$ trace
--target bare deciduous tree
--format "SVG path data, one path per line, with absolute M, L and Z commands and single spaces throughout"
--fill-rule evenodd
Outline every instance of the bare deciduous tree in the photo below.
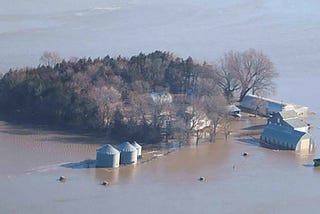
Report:
M 96 102 L 104 124 L 107 128 L 110 126 L 114 113 L 119 105 L 120 107 L 121 94 L 117 90 L 112 87 L 105 87 L 97 88 L 96 87 L 92 89 L 90 95 Z
M 231 50 L 229 53 L 225 54 L 225 55 L 220 61 L 220 66 L 218 66 L 218 72 L 217 72 L 219 76 L 219 85 L 221 88 L 229 104 L 232 102 L 234 97 L 234 93 L 241 89 L 241 85 L 238 77 L 238 73 L 240 73 L 241 67 L 241 55 L 238 53 L 233 53 Z
M 255 112 L 255 117 L 259 114 L 261 115 L 265 115 L 267 113 L 266 110 L 267 106 L 267 102 L 265 100 L 261 99 L 255 99 L 253 103 L 255 111 L 254 114 Z
M 133 92 L 129 94 L 129 105 L 130 103 L 129 113 L 128 115 L 138 124 L 140 124 L 144 122 L 147 122 L 147 115 L 151 115 L 152 111 L 151 107 L 150 107 L 152 104 L 152 99 L 146 94 L 140 94 Z
M 274 87 L 273 79 L 277 76 L 277 74 L 274 69 L 274 65 L 268 57 L 261 52 L 257 51 L 253 49 L 250 49 L 242 53 L 242 63 L 243 67 L 239 75 L 239 80 L 241 83 L 240 102 L 250 90 L 254 94 L 267 91 L 272 91 Z
M 62 58 L 59 53 L 55 52 L 53 52 L 45 51 L 41 57 L 40 58 L 40 64 L 51 67 L 54 67 L 56 64 L 61 62 L 62 60 Z
M 211 121 L 212 125 L 212 129 L 210 134 L 211 138 L 211 142 L 212 141 L 214 136 L 216 135 L 218 126 L 226 115 L 226 110 L 225 105 L 226 107 L 226 102 L 225 98 L 221 95 L 215 95 L 213 96 L 206 96 L 202 97 L 202 104 L 205 111 L 208 117 Z
M 193 98 L 192 101 L 191 106 L 189 106 L 186 110 L 184 115 L 185 123 L 185 141 L 189 143 L 191 135 L 195 134 L 196 140 L 196 144 L 198 145 L 200 138 L 200 133 L 201 129 L 205 128 L 208 119 L 204 112 L 202 108 L 203 107 L 201 102 L 202 100 L 197 98 Z
M 221 128 L 224 135 L 226 142 L 228 139 L 228 137 L 231 133 L 231 128 L 232 130 L 231 124 L 231 120 L 229 116 L 228 118 L 227 114 L 223 119 L 221 123 Z
M 273 64 L 269 58 L 261 52 L 253 49 L 250 49 L 243 52 L 233 52 L 231 51 L 225 55 L 221 62 L 219 69 L 220 78 L 220 82 L 219 84 L 223 91 L 227 99 L 231 99 L 235 92 L 239 91 L 239 101 L 242 101 L 245 96 L 250 92 L 253 94 L 265 92 L 272 92 L 274 89 L 274 84 L 273 80 L 278 75 L 275 70 Z

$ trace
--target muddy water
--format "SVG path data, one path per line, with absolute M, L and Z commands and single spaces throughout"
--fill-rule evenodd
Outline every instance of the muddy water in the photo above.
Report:
M 310 155 L 264 149 L 244 137 L 239 139 L 234 135 L 226 143 L 222 138 L 213 144 L 203 144 L 196 147 L 187 147 L 151 161 L 147 161 L 136 166 L 128 166 L 113 170 L 96 169 L 82 161 L 95 158 L 95 149 L 105 142 L 91 136 L 46 130 L 41 127 L 24 127 L 0 122 L 0 213 L 97 213 L 103 210 L 107 212 L 160 213 L 313 213 L 318 211 L 317 202 L 320 194 L 317 188 L 320 177 L 320 169 L 311 167 L 312 159 L 320 156 L 320 151 Z M 320 113 L 319 90 L 320 75 L 319 71 L 320 63 L 319 58 L 320 50 L 317 40 L 319 36 L 319 2 L 314 0 L 306 1 L 268 1 L 238 0 L 231 3 L 222 0 L 210 1 L 160 1 L 77 1 L 77 4 L 68 4 L 60 0 L 49 3 L 43 3 L 33 0 L 27 4 L 21 2 L 0 0 L 0 70 L 5 71 L 10 67 L 36 65 L 42 52 L 46 50 L 58 51 L 64 56 L 102 56 L 106 54 L 128 56 L 143 51 L 152 51 L 156 49 L 173 51 L 180 56 L 192 55 L 195 59 L 212 61 L 230 49 L 240 50 L 252 47 L 262 50 L 270 56 L 280 74 L 275 98 L 308 106 L 314 111 Z M 320 137 L 320 122 L 319 115 L 307 118 L 314 126 L 313 135 L 319 143 Z M 236 124 L 236 129 L 257 125 L 265 121 L 250 122 L 248 118 L 244 118 Z M 66 183 L 60 183 L 56 180 L 61 174 L 67 177 Z M 111 184 L 106 188 L 98 184 L 103 180 L 108 180 Z M 162 155 L 148 150 L 145 156 L 150 157 Z M 208 180 L 202 183 L 196 179 L 204 175 Z M 248 157 L 240 156 L 244 151 L 249 153 Z
M 72 134 L 59 131 L 47 131 L 40 127 L 28 127 L 12 125 L 0 120 L 0 151 L 1 155 L 0 168 L 1 169 L 0 176 L 13 176 L 27 173 L 31 173 L 35 171 L 42 171 L 58 167 L 60 163 L 91 158 L 90 153 L 94 153 L 97 146 L 102 144 L 101 139 L 97 138 L 90 138 L 86 136 Z M 87 154 L 82 152 L 86 150 Z
M 220 136 L 215 143 L 203 144 L 180 149 L 150 161 L 143 161 L 135 166 L 125 166 L 118 169 L 97 169 L 89 165 L 81 164 L 83 160 L 94 159 L 96 148 L 101 144 L 95 143 L 93 139 L 65 133 L 28 128 L 18 127 L 2 122 L 0 127 L 1 137 L 0 209 L 1 213 L 96 213 L 100 210 L 122 213 L 130 211 L 136 213 L 211 213 L 215 212 L 224 213 L 291 213 L 312 211 L 316 206 L 313 202 L 320 194 L 315 188 L 320 177 L 320 170 L 311 167 L 313 155 L 270 150 L 260 147 L 243 134 L 240 139 L 237 134 L 248 132 L 248 127 L 255 127 L 265 123 L 265 119 L 255 119 L 245 116 L 240 120 L 234 122 L 234 134 L 226 141 Z M 56 180 L 60 175 L 64 175 L 68 178 L 65 183 L 61 183 Z M 148 157 L 159 154 L 149 150 L 143 152 Z M 99 184 L 104 180 L 108 180 L 110 184 L 107 188 Z M 202 175 L 207 179 L 204 183 L 196 180 Z M 242 157 L 242 152 L 248 152 L 250 156 Z

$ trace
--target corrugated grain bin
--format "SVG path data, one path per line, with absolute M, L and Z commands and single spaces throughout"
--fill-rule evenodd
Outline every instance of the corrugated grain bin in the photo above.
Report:
M 109 144 L 106 145 L 96 151 L 96 167 L 102 167 L 114 168 L 119 167 L 120 157 L 120 152 L 112 146 Z
M 137 152 L 138 158 L 142 158 L 142 146 L 140 145 L 135 141 L 131 144 L 137 149 Z
M 116 148 L 120 151 L 120 164 L 136 164 L 137 162 L 137 155 L 138 153 L 136 148 L 128 142 L 125 142 L 121 144 Z

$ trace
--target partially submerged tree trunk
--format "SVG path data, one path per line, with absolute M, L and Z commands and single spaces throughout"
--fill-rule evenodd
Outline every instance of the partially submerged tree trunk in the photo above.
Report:
M 226 141 L 228 140 L 228 137 L 231 133 L 231 121 L 229 117 L 225 117 L 222 122 L 222 125 L 221 125 L 224 136 Z
M 196 145 L 200 144 L 199 143 L 200 137 L 200 130 L 197 130 L 196 133 Z

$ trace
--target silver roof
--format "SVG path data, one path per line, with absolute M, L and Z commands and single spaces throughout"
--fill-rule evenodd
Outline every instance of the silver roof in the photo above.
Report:
M 142 148 L 141 144 L 140 146 L 135 140 L 132 144 L 134 147 L 138 148 Z
M 121 152 L 132 152 L 137 151 L 136 148 L 137 147 L 135 147 L 128 142 L 125 142 L 117 146 L 117 149 Z
M 300 139 L 304 139 L 311 138 L 311 135 L 307 133 L 291 129 L 286 127 L 270 124 L 265 127 L 263 132 L 262 135 L 262 136 L 267 137 L 269 137 L 280 140 L 281 141 L 296 145 L 300 140 Z
M 287 119 L 283 121 L 288 124 L 294 128 L 299 128 L 308 126 L 307 125 L 307 124 L 299 119 L 300 118 L 294 118 L 290 119 Z
M 227 109 L 227 111 L 231 112 L 240 111 L 240 110 L 237 106 L 233 105 L 230 105 L 226 107 Z
M 98 153 L 104 153 L 102 154 L 113 155 L 121 153 L 115 148 L 111 145 L 109 144 L 106 145 L 98 149 L 97 150 Z
M 284 120 L 288 119 L 297 118 L 297 113 L 293 110 L 283 110 L 279 112 L 279 113 Z

